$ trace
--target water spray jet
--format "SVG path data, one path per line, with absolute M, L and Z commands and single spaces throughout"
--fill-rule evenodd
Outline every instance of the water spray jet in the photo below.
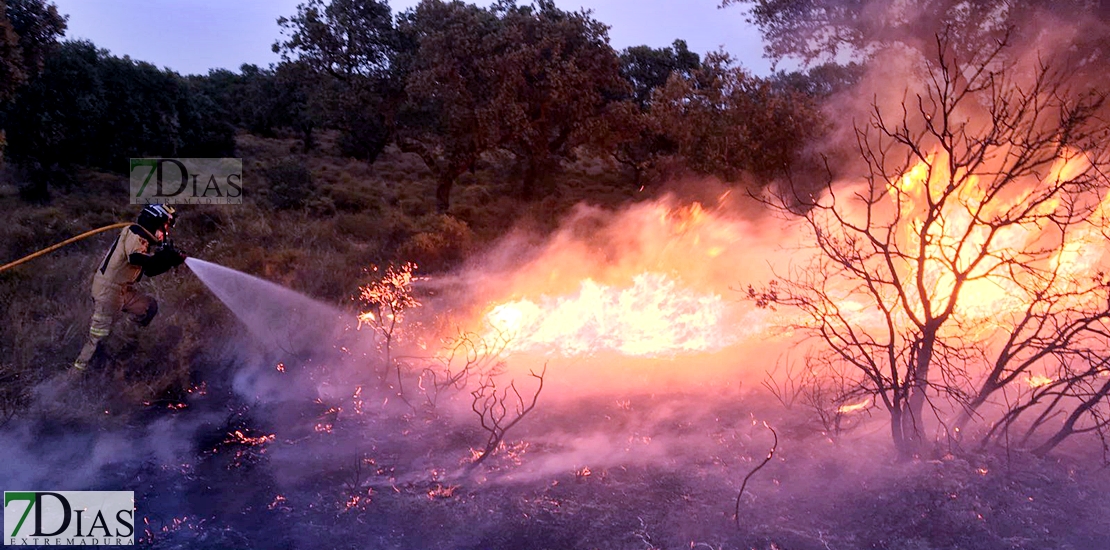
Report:
M 355 317 L 339 309 L 280 285 L 221 265 L 190 257 L 185 263 L 217 298 L 227 306 L 252 334 L 265 344 L 292 353 L 297 353 L 315 350 L 325 343 L 335 341 L 336 336 L 346 328 L 357 324 Z

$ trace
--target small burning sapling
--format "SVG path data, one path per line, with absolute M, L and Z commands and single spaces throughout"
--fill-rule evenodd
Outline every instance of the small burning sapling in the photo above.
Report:
M 788 411 L 801 404 L 810 414 L 806 424 L 811 419 L 819 423 L 822 434 L 831 437 L 838 437 L 847 430 L 858 425 L 860 417 L 869 411 L 875 400 L 873 393 L 862 383 L 852 377 L 850 370 L 835 362 L 826 361 L 819 357 L 807 356 L 799 369 L 787 357 L 785 365 L 778 363 L 767 375 L 762 384 Z
M 546 372 L 546 363 L 540 374 L 530 371 L 530 376 L 538 380 L 538 385 L 531 398 L 530 404 L 526 404 L 522 395 L 515 385 L 515 381 L 511 381 L 508 387 L 498 393 L 493 376 L 485 377 L 476 389 L 470 393 L 473 397 L 472 410 L 478 415 L 481 427 L 488 433 L 487 443 L 476 460 L 469 466 L 468 471 L 471 471 L 484 461 L 497 449 L 504 439 L 505 433 L 517 424 L 536 407 L 539 395 L 542 391 Z M 513 407 L 513 415 L 509 417 L 509 407 Z
M 776 362 L 774 368 L 766 372 L 766 377 L 761 383 L 764 388 L 768 390 L 775 399 L 788 410 L 792 410 L 797 403 L 804 397 L 804 388 L 812 383 L 812 378 L 816 375 L 805 369 L 795 369 L 788 356 L 782 361 Z M 783 373 L 779 375 L 782 368 Z
M 393 365 L 392 344 L 398 335 L 404 312 L 421 305 L 413 294 L 413 273 L 418 267 L 409 261 L 398 267 L 390 265 L 374 282 L 360 288 L 360 299 L 369 309 L 358 316 L 359 326 L 368 325 L 384 338 L 383 352 L 385 356 L 385 366 L 382 377 L 384 381 Z M 377 274 L 381 270 L 376 266 L 371 266 L 371 272 Z M 401 383 L 400 370 L 397 366 L 398 384 Z
M 364 466 L 374 466 L 376 461 L 368 455 L 360 451 L 356 454 L 354 470 L 350 477 L 342 483 L 347 494 L 344 501 L 349 509 L 370 498 L 374 491 L 372 487 L 364 487 L 364 484 L 367 480 L 367 476 L 364 476 Z M 373 473 L 373 467 L 369 469 Z

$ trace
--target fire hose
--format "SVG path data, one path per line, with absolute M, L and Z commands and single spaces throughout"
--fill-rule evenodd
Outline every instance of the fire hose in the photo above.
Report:
M 0 267 L 0 272 L 4 271 L 68 245 L 99 233 L 129 226 L 133 222 L 121 222 L 89 231 L 38 251 Z

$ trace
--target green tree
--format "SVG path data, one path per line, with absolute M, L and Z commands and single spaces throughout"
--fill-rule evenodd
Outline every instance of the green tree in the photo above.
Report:
M 662 87 L 673 74 L 687 76 L 701 65 L 699 54 L 689 51 L 686 41 L 677 38 L 671 47 L 655 48 L 645 45 L 630 47 L 620 53 L 621 74 L 631 83 L 635 100 L 642 108 L 647 106 L 655 89 Z
M 246 101 L 244 79 L 240 73 L 225 69 L 212 69 L 205 75 L 192 75 L 188 77 L 190 83 L 216 103 L 222 116 L 230 123 L 238 127 L 246 127 L 244 113 Z M 245 64 L 239 71 L 244 71 Z
M 652 100 L 652 112 L 659 126 L 676 145 L 677 153 L 689 169 L 697 173 L 715 175 L 727 181 L 734 181 L 743 173 L 750 173 L 765 179 L 786 175 L 797 156 L 805 147 L 809 136 L 819 135 L 824 123 L 816 103 L 804 94 L 777 86 L 772 80 L 757 78 L 734 64 L 726 53 L 708 54 L 701 67 L 686 77 L 673 76 Z
M 15 90 L 27 79 L 19 46 L 19 38 L 12 27 L 11 23 L 6 14 L 6 5 L 0 0 L 0 102 L 8 101 L 14 96 Z
M 688 50 L 685 40 L 674 40 L 673 47 L 655 48 L 644 45 L 629 48 L 620 53 L 621 74 L 631 85 L 631 97 L 608 106 L 602 122 L 591 132 L 596 138 L 591 145 L 596 154 L 609 156 L 632 172 L 635 186 L 644 186 L 644 176 L 655 169 L 658 161 L 676 153 L 676 144 L 662 127 L 659 118 L 652 113 L 651 102 L 655 90 L 662 88 L 673 75 L 688 78 L 692 72 L 700 67 L 700 56 Z
M 629 83 L 620 75 L 620 59 L 608 43 L 607 26 L 591 18 L 588 12 L 567 12 L 559 9 L 549 0 L 538 0 L 535 7 L 521 7 L 510 1 L 497 4 L 494 9 L 503 19 L 503 29 L 496 42 L 499 52 L 493 84 L 496 88 L 494 103 L 500 125 L 500 147 L 514 154 L 522 165 L 522 195 L 527 198 L 533 197 L 547 176 L 558 169 L 561 160 L 569 157 L 577 147 L 588 144 L 595 136 L 592 123 L 601 119 L 613 103 L 629 95 Z
M 86 166 L 123 171 L 128 157 L 155 156 L 224 156 L 234 151 L 234 128 L 220 117 L 220 110 L 212 100 L 176 73 L 161 70 L 151 64 L 112 56 L 87 41 L 64 42 L 59 49 L 47 57 L 42 74 L 23 89 L 7 113 L 10 158 L 27 172 L 31 182 L 21 190 L 26 198 L 43 199 L 48 196 L 48 183 L 65 183 L 72 166 Z
M 13 100 L 20 88 L 41 71 L 46 55 L 55 48 L 59 37 L 63 35 L 66 27 L 66 18 L 58 13 L 56 7 L 41 0 L 0 0 L 0 161 L 2 161 L 7 144 L 6 133 L 6 104 Z
M 385 147 L 389 137 L 386 97 L 390 88 L 390 62 L 396 40 L 391 11 L 387 3 L 373 0 L 310 0 L 298 6 L 296 15 L 277 19 L 285 38 L 275 43 L 272 48 L 287 62 L 298 61 L 311 70 L 314 77 L 312 85 L 321 98 L 320 102 L 329 124 L 343 130 L 339 145 L 346 154 L 372 162 Z
M 593 127 L 597 130 L 593 133 L 594 138 L 589 145 L 591 152 L 600 156 L 608 156 L 632 172 L 634 185 L 638 187 L 646 185 L 646 178 L 656 170 L 659 162 L 676 154 L 678 146 L 663 126 L 659 117 L 647 106 L 642 106 L 634 99 L 611 103 L 604 114 Z
M 190 82 L 218 105 L 222 116 L 230 123 L 254 133 L 265 136 L 273 136 L 276 129 L 287 128 L 301 134 L 306 151 L 314 146 L 313 132 L 320 116 L 319 98 L 323 95 L 313 86 L 316 80 L 312 70 L 302 61 L 282 62 L 273 68 L 261 68 L 252 64 L 243 64 L 237 73 L 222 69 L 212 70 L 207 75 L 189 77 Z
M 403 98 L 400 102 L 396 120 L 396 138 L 401 150 L 418 154 L 437 177 L 436 201 L 439 211 L 446 211 L 449 205 L 451 191 L 458 177 L 472 168 L 482 153 L 496 146 L 499 134 L 495 93 L 499 59 L 497 38 L 503 23 L 492 11 L 458 1 L 426 0 L 400 16 L 398 22 L 399 45 L 394 64 L 394 78 L 403 84 Z
M 276 124 L 289 127 L 301 135 L 304 151 L 310 151 L 315 147 L 314 130 L 321 123 L 324 107 L 321 100 L 322 96 L 313 85 L 312 71 L 306 64 L 297 62 L 285 62 L 278 65 L 274 71 L 276 94 L 274 119 Z
M 58 38 L 65 34 L 66 18 L 58 13 L 56 6 L 43 0 L 0 0 L 0 104 L 12 100 L 18 88 L 34 77 L 41 71 L 47 55 L 56 47 Z
M 864 65 L 857 63 L 851 63 L 841 64 L 829 62 L 810 67 L 804 71 L 796 71 L 790 72 L 778 71 L 771 77 L 771 81 L 781 90 L 787 92 L 793 91 L 818 100 L 827 98 L 835 94 L 849 90 L 860 81 L 864 72 Z
M 278 24 L 287 38 L 273 45 L 273 50 L 287 60 L 294 57 L 314 68 L 343 80 L 379 76 L 387 70 L 393 43 L 392 15 L 388 3 L 374 0 L 311 0 L 297 6 L 297 13 L 290 17 L 279 17 Z
M 397 139 L 403 150 L 418 152 L 437 176 L 437 205 L 442 211 L 449 206 L 451 188 L 460 175 L 471 168 L 483 152 L 499 148 L 511 152 L 522 166 L 522 194 L 528 198 L 536 192 L 539 180 L 551 171 L 578 146 L 587 144 L 598 134 L 589 130 L 603 118 L 609 105 L 631 93 L 627 83 L 620 77 L 618 56 L 607 43 L 606 27 L 583 13 L 566 13 L 543 1 L 536 7 L 521 7 L 512 2 L 501 2 L 489 10 L 456 1 L 426 0 L 398 19 L 399 46 L 393 69 L 396 80 L 405 84 L 396 122 Z

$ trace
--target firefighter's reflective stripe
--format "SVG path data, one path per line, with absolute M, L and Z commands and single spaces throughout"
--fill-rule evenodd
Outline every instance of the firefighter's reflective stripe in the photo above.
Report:
M 74 365 L 77 369 L 83 369 L 89 362 L 93 356 L 98 346 L 100 341 L 109 336 L 114 316 L 112 311 L 105 311 L 102 304 L 98 304 L 90 323 L 89 333 L 85 343 Z
M 90 325 L 90 336 L 103 338 L 109 335 L 114 318 L 113 312 L 98 311 L 93 314 Z

